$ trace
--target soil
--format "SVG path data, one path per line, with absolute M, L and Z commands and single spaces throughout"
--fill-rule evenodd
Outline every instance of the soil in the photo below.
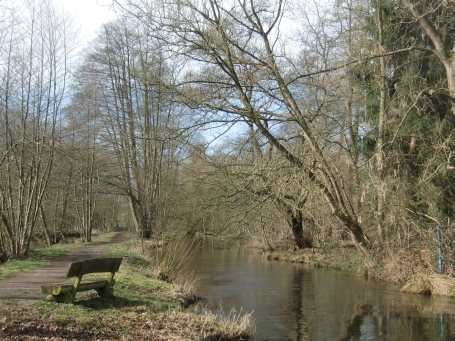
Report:
M 108 242 L 99 242 L 77 248 L 70 251 L 54 259 L 49 266 L 15 275 L 9 278 L 0 281 L 0 299 L 13 300 L 19 300 L 23 303 L 33 303 L 44 298 L 39 289 L 41 285 L 49 283 L 62 282 L 66 280 L 65 276 L 69 262 L 72 262 L 86 259 L 102 257 L 102 252 L 105 247 L 110 244 L 126 241 L 130 238 L 130 234 L 126 232 L 119 232 Z

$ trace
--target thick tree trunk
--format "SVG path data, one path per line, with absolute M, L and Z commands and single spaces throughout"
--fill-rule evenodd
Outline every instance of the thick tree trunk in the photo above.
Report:
M 383 241 L 384 228 L 383 224 L 385 215 L 385 206 L 386 186 L 384 181 L 385 175 L 384 146 L 386 114 L 386 66 L 385 57 L 381 56 L 379 59 L 380 68 L 379 83 L 380 93 L 378 127 L 377 125 L 378 133 L 376 144 L 376 148 L 375 152 L 376 156 L 377 179 L 378 183 L 377 192 L 377 232 L 380 240 Z M 384 52 L 383 41 L 382 4 L 381 0 L 377 0 L 378 40 L 378 51 L 380 55 Z
M 139 200 L 133 197 L 129 197 L 130 205 L 133 217 L 135 228 L 137 233 L 140 238 L 148 239 L 152 237 L 153 232 L 152 228 L 151 223 L 148 218 L 146 208 L 142 206 L 144 205 L 144 200 Z
M 292 231 L 296 247 L 296 248 L 301 249 L 305 248 L 309 248 L 313 247 L 311 238 L 309 233 L 305 233 L 304 224 L 305 220 L 301 212 L 297 212 L 297 213 L 292 215 L 291 219 L 288 219 L 288 223 Z
M 306 247 L 304 238 L 302 217 L 301 213 L 300 213 L 295 216 L 291 218 L 288 222 L 291 228 L 293 235 L 295 244 L 298 249 L 302 249 Z
M 288 223 L 292 231 L 294 239 L 295 244 L 298 249 L 302 249 L 306 247 L 304 237 L 303 230 L 303 226 L 302 215 L 299 211 L 295 216 L 288 220 Z
M 447 73 L 448 90 L 450 97 L 452 113 L 455 117 L 455 46 L 453 46 L 451 51 L 446 51 L 445 45 L 442 38 L 442 34 L 434 24 L 430 20 L 425 13 L 424 13 L 410 0 L 403 0 L 409 11 L 418 21 L 420 25 L 431 40 L 434 45 L 434 52 L 443 64 Z
M 0 264 L 6 263 L 6 262 L 8 259 L 8 257 L 5 251 L 1 248 L 0 249 Z

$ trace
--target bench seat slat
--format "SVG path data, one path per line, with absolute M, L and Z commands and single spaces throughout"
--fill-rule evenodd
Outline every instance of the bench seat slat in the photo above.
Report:
M 118 272 L 120 264 L 115 258 L 101 258 L 99 259 L 92 259 L 70 263 L 68 268 L 66 277 L 74 277 L 78 275 L 81 266 L 84 264 L 84 274 L 96 273 L 109 272 Z
M 99 259 L 92 259 L 70 263 L 68 267 L 67 278 L 72 278 L 72 280 L 60 283 L 53 283 L 40 286 L 40 293 L 50 295 L 45 299 L 50 300 L 55 300 L 59 302 L 73 302 L 77 292 L 95 289 L 103 297 L 108 297 L 112 295 L 113 289 L 115 282 L 113 278 L 115 273 L 119 270 L 122 258 L 103 258 Z M 85 278 L 84 275 L 94 273 L 106 273 L 109 272 L 108 278 Z
M 61 295 L 71 293 L 73 288 L 73 282 L 65 282 L 63 283 L 59 283 L 47 285 L 43 285 L 40 287 L 40 291 L 42 294 L 53 295 Z M 93 278 L 89 279 L 83 279 L 79 285 L 78 291 L 82 291 L 94 289 L 100 289 L 105 287 L 108 281 L 106 278 Z M 115 283 L 115 279 L 112 280 L 112 285 L 116 284 Z
M 40 291 L 42 294 L 53 295 L 59 295 L 71 293 L 73 288 L 73 284 L 65 284 L 60 284 L 43 285 L 40 287 Z

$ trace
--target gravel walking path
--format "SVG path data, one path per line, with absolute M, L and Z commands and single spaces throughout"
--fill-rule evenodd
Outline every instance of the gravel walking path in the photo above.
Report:
M 108 244 L 119 243 L 130 239 L 130 234 L 126 232 L 119 232 L 108 242 L 95 242 L 91 244 L 74 249 L 53 259 L 50 265 L 42 268 L 18 274 L 0 281 L 0 299 L 36 300 L 40 300 L 46 297 L 39 292 L 40 285 L 48 283 L 62 282 L 66 280 L 65 275 L 68 267 L 68 263 L 86 259 L 102 257 L 102 251 Z

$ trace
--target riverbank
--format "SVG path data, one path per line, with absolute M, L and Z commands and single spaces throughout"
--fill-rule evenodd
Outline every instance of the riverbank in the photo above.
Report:
M 398 253 L 386 252 L 382 250 L 373 250 L 371 259 L 365 259 L 353 246 L 347 245 L 337 247 L 323 248 L 311 248 L 299 250 L 291 250 L 284 248 L 272 252 L 263 250 L 265 257 L 270 260 L 278 260 L 304 264 L 308 266 L 335 270 L 350 274 L 363 276 L 370 279 L 400 286 L 402 292 L 430 295 L 445 296 L 455 298 L 455 280 L 453 273 L 437 274 L 432 263 L 431 255 L 426 249 L 402 250 Z
M 189 302 L 197 298 L 191 286 L 191 280 L 176 285 L 156 279 L 149 270 L 151 264 L 136 251 L 132 241 L 107 246 L 103 251 L 103 255 L 111 257 L 124 257 L 120 271 L 116 274 L 115 297 L 111 299 L 99 299 L 95 293 L 87 292 L 78 294 L 75 304 L 58 304 L 41 300 L 37 301 L 0 300 L 0 340 L 85 340 L 89 339 L 106 340 L 234 340 L 245 339 L 254 332 L 254 326 L 250 315 L 238 315 L 230 314 L 220 319 L 209 312 L 199 313 L 185 309 Z
M 347 273 L 354 274 L 361 274 L 362 272 L 364 262 L 361 256 L 357 250 L 351 247 L 329 248 L 309 248 L 298 250 L 290 250 L 285 248 L 281 248 L 274 251 L 267 251 L 260 247 L 266 259 L 278 261 L 279 260 L 294 263 L 301 263 L 313 267 L 337 270 Z

